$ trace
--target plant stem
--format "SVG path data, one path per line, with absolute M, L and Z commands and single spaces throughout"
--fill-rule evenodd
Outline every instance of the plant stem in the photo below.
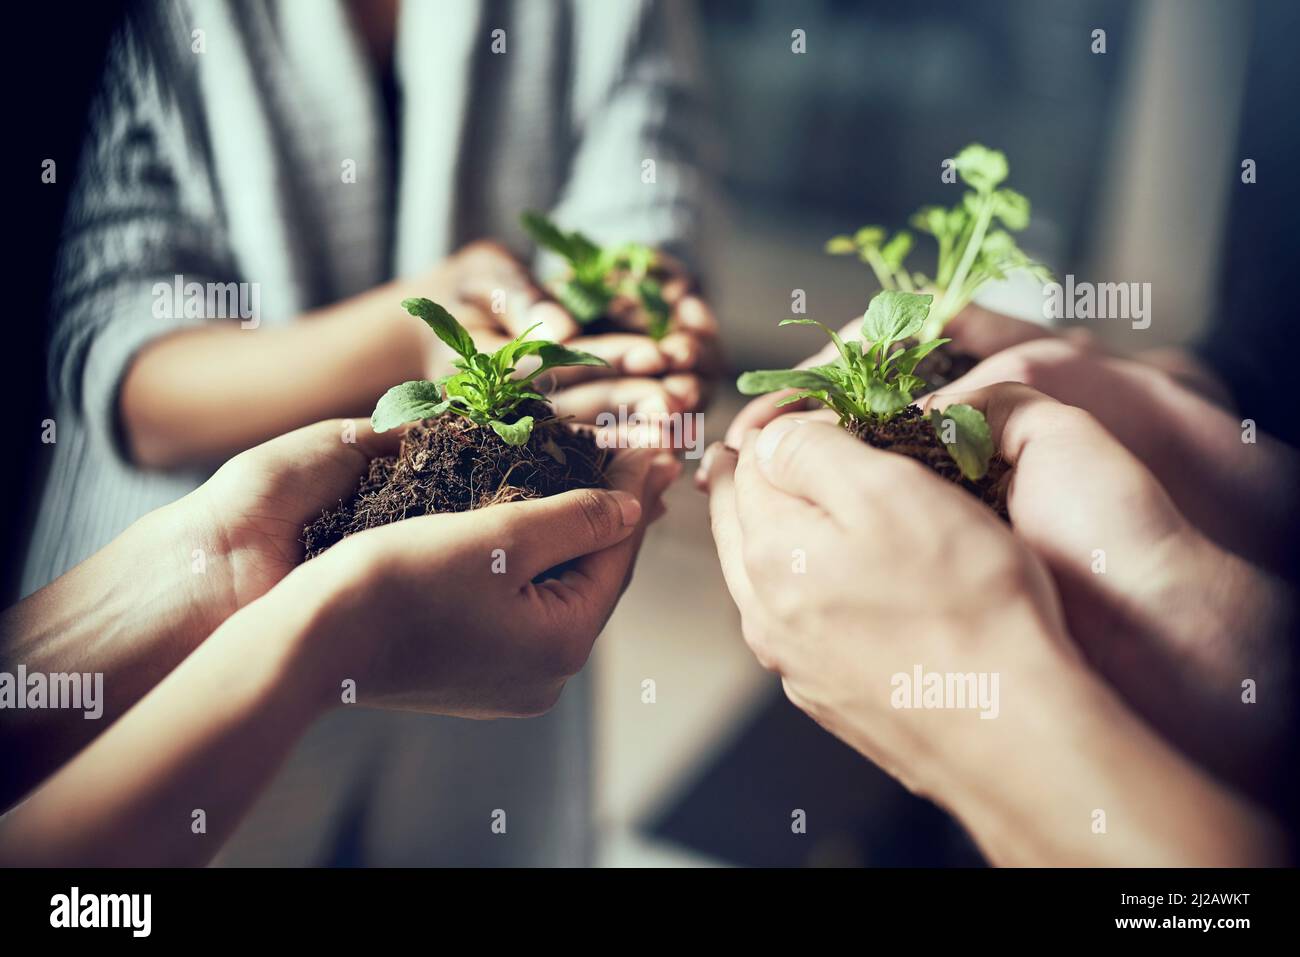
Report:
M 918 341 L 926 342 L 938 337 L 946 324 L 955 312 L 954 303 L 960 298 L 962 285 L 978 253 L 991 219 L 993 207 L 993 197 L 990 193 L 985 195 L 972 232 L 956 271 L 945 289 L 939 308 L 932 313 L 918 337 Z
M 871 267 L 883 289 L 890 290 L 895 289 L 895 285 L 890 273 L 888 266 L 880 255 L 879 250 L 873 247 L 866 247 L 861 252 L 861 256 Z

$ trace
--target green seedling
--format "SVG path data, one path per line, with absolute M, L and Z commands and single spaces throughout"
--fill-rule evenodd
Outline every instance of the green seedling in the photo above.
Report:
M 938 300 L 916 338 L 923 344 L 938 339 L 947 323 L 967 305 L 986 282 L 1003 279 L 1016 270 L 1027 270 L 1044 282 L 1051 282 L 1051 272 L 1022 252 L 1009 231 L 1021 231 L 1030 223 L 1030 200 L 1014 190 L 1000 185 L 1010 174 L 1005 154 L 974 143 L 961 151 L 953 161 L 957 174 L 969 188 L 955 207 L 925 206 L 910 218 L 911 227 L 934 238 L 938 247 L 937 267 L 934 278 L 909 271 L 906 260 L 913 247 L 913 234 L 903 229 L 891 235 L 881 226 L 865 226 L 852 235 L 838 235 L 827 242 L 826 251 L 835 255 L 856 255 L 872 268 L 883 290 L 931 291 Z
M 535 418 L 525 415 L 509 421 L 519 404 L 528 399 L 545 401 L 545 397 L 532 389 L 533 380 L 549 369 L 564 366 L 606 366 L 604 359 L 550 341 L 526 338 L 536 325 L 491 354 L 479 352 L 467 330 L 441 306 L 426 298 L 408 298 L 402 302 L 403 308 L 426 323 L 458 356 L 452 363 L 459 371 L 433 381 L 412 380 L 391 388 L 380 398 L 370 420 L 376 433 L 448 412 L 467 418 L 479 427 L 489 427 L 510 446 L 525 446 L 532 432 Z M 522 358 L 536 354 L 540 365 L 528 375 L 515 378 L 516 365 Z
M 651 275 L 658 262 L 658 253 L 648 246 L 630 243 L 615 247 L 600 247 L 579 231 L 565 233 L 541 213 L 527 212 L 520 218 L 523 226 L 538 245 L 561 256 L 569 266 L 569 276 L 551 282 L 551 289 L 556 298 L 580 324 L 590 324 L 605 315 L 616 296 L 624 296 L 638 302 L 649 318 L 649 335 L 657 341 L 668 332 L 671 311 L 663 297 L 661 283 Z
M 892 348 L 917 335 L 929 318 L 933 295 L 886 289 L 872 299 L 862 320 L 861 340 L 844 341 L 831 327 L 812 319 L 785 319 L 780 325 L 816 325 L 825 331 L 840 354 L 834 362 L 805 369 L 747 371 L 738 379 L 738 389 L 747 396 L 788 389 L 799 390 L 776 403 L 781 406 L 806 399 L 815 399 L 836 412 L 843 427 L 855 422 L 882 425 L 912 403 L 913 393 L 925 383 L 913 372 L 923 357 L 949 340 L 938 338 L 904 348 Z M 932 411 L 931 420 L 937 435 L 966 478 L 974 481 L 986 475 L 993 451 L 988 425 L 980 411 L 966 405 L 951 405 L 942 414 Z

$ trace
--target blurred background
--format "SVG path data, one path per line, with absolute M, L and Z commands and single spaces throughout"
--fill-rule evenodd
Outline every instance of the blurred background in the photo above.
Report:
M 821 253 L 826 238 L 872 222 L 897 227 L 923 202 L 953 202 L 939 178 L 940 162 L 973 140 L 1006 151 L 1012 169 L 1008 184 L 1032 199 L 1034 217 L 1021 245 L 1063 277 L 1153 283 L 1153 325 L 1139 334 L 1122 321 L 1093 327 L 1121 349 L 1195 343 L 1253 315 L 1250 295 L 1267 296 L 1288 276 L 1296 241 L 1285 232 L 1300 211 L 1287 179 L 1296 136 L 1294 125 L 1296 5 L 1288 0 L 917 0 L 904 4 L 853 0 L 714 0 L 697 5 L 703 63 L 717 111 L 724 202 L 707 275 L 734 368 L 787 364 L 821 345 L 807 330 L 776 330 L 796 288 L 807 292 L 808 315 L 838 324 L 861 312 L 876 286 L 866 267 Z M 669 494 L 670 515 L 651 531 L 634 582 L 593 658 L 596 860 L 604 864 L 979 865 L 981 857 L 943 812 L 911 796 L 793 709 L 745 649 L 713 555 L 704 500 L 684 480 Z M 81 9 L 71 38 L 59 10 L 27 11 L 23 35 L 47 43 L 67 71 L 47 98 L 26 97 L 21 120 L 43 131 L 41 155 L 73 152 L 104 39 L 120 4 Z M 28 281 L 29 302 L 8 356 L 12 407 L 23 422 L 40 421 L 48 405 L 39 357 L 44 342 L 40 283 Z M 20 554 L 43 464 L 35 429 L 24 429 L 3 529 L 6 557 Z M 47 275 L 61 212 L 58 198 L 36 189 L 27 220 L 28 277 Z M 278 822 L 293 809 L 264 802 L 235 844 L 254 842 L 273 861 Z M 1029 317 L 1041 310 L 1040 291 L 1010 283 L 981 297 L 989 305 Z M 709 439 L 719 437 L 740 401 L 727 383 L 705 418 Z M 357 863 L 345 840 L 320 851 L 317 863 Z M 1240 161 L 1256 159 L 1262 186 L 1242 187 Z M 791 833 L 793 811 L 807 813 L 808 835 Z M 1219 308 L 1230 287 L 1240 291 L 1232 317 Z M 792 30 L 805 31 L 807 53 L 791 53 Z M 642 701 L 645 680 L 655 683 L 655 703 Z M 1104 31 L 1105 53 L 1093 52 L 1097 30 Z

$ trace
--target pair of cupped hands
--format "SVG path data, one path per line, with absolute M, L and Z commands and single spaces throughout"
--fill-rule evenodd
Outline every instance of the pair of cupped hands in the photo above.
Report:
M 397 453 L 400 431 L 376 434 L 363 419 L 316 422 L 231 457 L 200 489 L 146 516 L 91 561 L 97 578 L 135 594 L 143 620 L 128 656 L 137 665 L 114 677 L 106 717 L 116 719 L 200 644 L 252 633 L 274 633 L 285 680 L 324 708 L 344 701 L 352 688 L 359 703 L 473 717 L 538 715 L 553 706 L 567 678 L 579 671 L 628 581 L 645 527 L 662 513 L 661 495 L 682 469 L 671 451 L 621 449 L 608 472 L 609 486 L 461 514 L 418 517 L 347 538 L 313 561 L 301 563 L 303 526 L 354 493 L 372 458 Z M 644 333 L 645 319 L 632 303 L 615 302 L 615 317 L 603 334 L 587 335 L 502 245 L 486 241 L 469 244 L 430 271 L 392 291 L 439 300 L 471 332 L 480 351 L 489 351 L 540 323 L 534 333 L 604 357 L 609 367 L 556 370 L 545 384 L 559 414 L 584 424 L 621 405 L 644 414 L 698 409 L 719 365 L 716 323 L 683 267 L 665 257 L 664 296 L 672 308 L 672 331 L 657 343 Z M 430 380 L 449 371 L 452 355 L 438 339 L 394 304 L 391 322 L 372 332 L 415 354 Z M 58 581 L 15 610 L 33 621 L 57 619 L 72 584 Z
M 1300 473 L 1295 451 L 1259 434 L 1205 395 L 1213 385 L 1194 364 L 1157 354 L 1130 359 L 1110 355 L 1087 334 L 1062 334 L 972 307 L 945 330 L 957 346 L 984 359 L 971 373 L 920 402 L 927 409 L 965 402 L 985 412 L 996 447 L 1013 467 L 1008 495 L 1010 528 L 981 503 L 907 458 L 873 449 L 836 426 L 833 415 L 763 397 L 740 412 L 722 445 L 710 447 L 695 480 L 709 495 L 713 530 L 727 585 L 741 612 L 743 635 L 761 664 L 779 674 L 789 698 L 818 722 L 908 785 L 954 810 L 996 862 L 1253 863 L 1278 852 L 1264 820 L 1238 802 L 1240 792 L 1276 798 L 1274 774 L 1285 766 L 1292 675 L 1293 596 L 1275 572 L 1290 558 Z M 1000 676 L 999 719 L 984 721 L 973 710 L 898 708 L 892 678 L 916 669 L 943 674 Z M 1108 857 L 1094 815 L 1109 808 L 1125 854 Z M 1196 826 L 1186 801 L 1207 815 Z M 833 360 L 826 350 L 804 364 Z

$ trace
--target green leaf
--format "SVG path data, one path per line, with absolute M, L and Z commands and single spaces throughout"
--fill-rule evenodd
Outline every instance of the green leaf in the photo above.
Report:
M 371 418 L 372 428 L 377 432 L 384 432 L 406 423 L 436 416 L 447 410 L 449 403 L 442 399 L 441 390 L 435 383 L 424 380 L 412 380 L 391 388 L 379 399 Z
M 538 369 L 527 378 L 531 379 L 550 368 L 564 366 L 608 366 L 607 362 L 601 358 L 586 352 L 571 349 L 561 344 L 546 341 L 536 352 L 542 362 Z
M 477 352 L 473 339 L 454 317 L 441 306 L 426 298 L 409 298 L 402 301 L 402 307 L 409 313 L 422 319 L 435 333 L 444 342 L 457 353 L 470 360 Z
M 913 247 L 913 238 L 911 234 L 905 231 L 899 231 L 881 248 L 881 257 L 891 270 L 898 270 Z
M 652 339 L 659 341 L 669 330 L 672 311 L 663 296 L 661 284 L 654 279 L 646 278 L 638 283 L 637 290 L 640 303 L 649 320 L 648 331 Z
M 490 356 L 494 367 L 500 375 L 508 375 L 515 367 L 519 359 L 534 354 L 547 344 L 547 340 L 525 338 L 542 324 L 536 323 L 519 336 L 504 345 Z
M 1030 219 L 1030 204 L 1028 199 L 1022 194 L 1010 188 L 1003 188 L 996 191 L 993 195 L 994 204 L 993 213 L 1008 229 L 1019 231 L 1027 227 Z
M 575 252 L 569 236 L 558 228 L 549 218 L 535 211 L 527 211 L 521 217 L 521 224 L 534 241 L 540 246 L 558 254 L 568 260 L 573 260 Z
M 865 226 L 856 231 L 853 238 L 854 243 L 861 248 L 878 246 L 885 240 L 886 230 L 881 226 Z
M 581 324 L 589 324 L 603 316 L 613 297 L 612 294 L 602 281 L 588 282 L 580 282 L 576 280 L 566 280 L 555 283 L 552 290 L 558 302 Z
M 864 338 L 871 343 L 886 346 L 915 334 L 925 322 L 933 299 L 933 295 L 912 293 L 886 289 L 873 297 L 864 316 L 862 330 Z
M 955 166 L 963 181 L 981 193 L 988 193 L 998 186 L 1008 176 L 1009 168 L 1005 155 L 1001 151 L 989 149 L 980 144 L 970 144 L 955 157 Z
M 787 369 L 785 370 L 756 370 L 743 373 L 737 381 L 737 388 L 743 395 L 759 395 L 786 389 L 815 390 L 824 389 L 829 380 L 827 376 L 813 369 Z
M 523 416 L 513 423 L 509 424 L 493 419 L 489 423 L 494 432 L 500 436 L 507 445 L 518 447 L 526 444 L 531 436 L 534 420 L 533 416 Z
M 942 412 L 936 409 L 931 410 L 931 423 L 939 438 L 965 477 L 972 481 L 982 478 L 987 472 L 994 450 L 990 429 L 983 414 L 969 405 L 958 404 L 949 406 Z
M 874 414 L 885 416 L 891 415 L 905 407 L 911 402 L 911 395 L 891 386 L 877 383 L 868 387 L 864 396 L 867 405 Z
M 944 207 L 929 205 L 923 207 L 912 216 L 909 221 L 912 226 L 919 231 L 938 237 L 947 234 L 948 213 Z
M 910 375 L 922 359 L 932 351 L 950 340 L 946 338 L 942 338 L 919 344 L 892 354 L 887 361 L 902 375 Z
M 845 235 L 837 235 L 826 242 L 825 247 L 825 252 L 833 255 L 856 254 L 857 248 L 852 237 Z
M 824 389 L 816 390 L 805 390 L 786 397 L 778 401 L 774 406 L 778 408 L 800 402 L 809 398 L 814 398 L 825 404 L 830 404 L 829 399 L 829 393 Z

